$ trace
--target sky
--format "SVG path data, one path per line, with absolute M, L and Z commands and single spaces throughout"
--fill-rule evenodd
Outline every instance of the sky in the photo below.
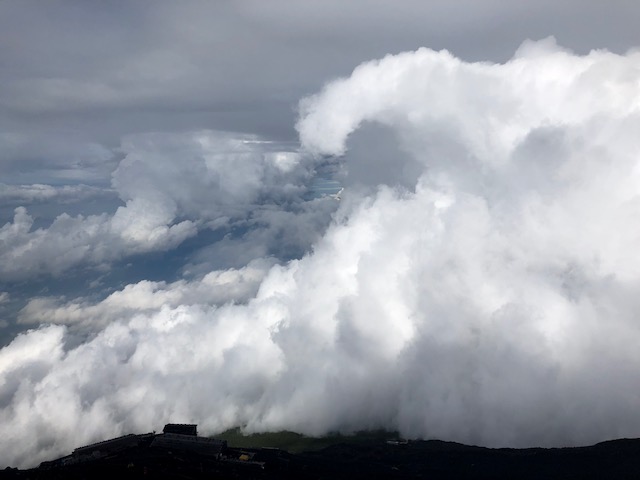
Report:
M 239 426 L 247 432 L 290 430 L 310 435 L 384 428 L 409 438 L 434 438 L 495 447 L 584 445 L 614 438 L 640 436 L 639 263 L 636 252 L 640 231 L 640 37 L 640 6 L 634 1 L 501 2 L 496 0 L 429 1 L 327 0 L 98 2 L 6 0 L 0 3 L 0 466 L 28 467 L 68 453 L 78 446 L 124 434 L 157 431 L 166 423 L 197 423 L 203 435 Z

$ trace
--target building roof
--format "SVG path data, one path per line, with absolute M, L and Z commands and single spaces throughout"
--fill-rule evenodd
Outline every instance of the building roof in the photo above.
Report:
M 197 424 L 166 424 L 163 430 L 163 433 L 167 433 L 185 435 L 197 436 Z

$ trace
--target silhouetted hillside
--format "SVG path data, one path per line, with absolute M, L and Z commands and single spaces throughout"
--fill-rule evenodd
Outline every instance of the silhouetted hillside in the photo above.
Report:
M 225 440 L 212 439 L 165 430 L 164 434 L 129 435 L 76 449 L 71 455 L 49 462 L 44 462 L 37 468 L 28 470 L 6 469 L 0 472 L 0 479 L 18 478 L 39 479 L 129 478 L 186 479 L 214 478 L 257 479 L 407 479 L 412 478 L 447 479 L 640 479 L 640 439 L 627 439 L 610 441 L 587 447 L 548 449 L 539 448 L 521 449 L 491 449 L 440 441 L 396 441 L 380 439 L 381 434 L 362 435 L 356 442 L 335 444 L 317 451 L 294 453 L 275 448 L 256 448 L 229 446 Z

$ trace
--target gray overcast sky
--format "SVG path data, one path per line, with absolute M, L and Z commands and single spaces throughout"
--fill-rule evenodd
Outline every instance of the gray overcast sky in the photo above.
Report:
M 317 91 L 327 80 L 347 74 L 362 61 L 424 46 L 435 49 L 447 48 L 462 59 L 503 61 L 509 58 L 524 39 L 540 39 L 554 34 L 559 44 L 583 54 L 593 48 L 606 48 L 619 53 L 639 43 L 640 6 L 634 1 L 531 1 L 463 0 L 458 1 L 288 0 L 94 2 L 7 0 L 0 3 L 0 127 L 5 134 L 47 134 L 38 140 L 56 143 L 52 135 L 70 142 L 93 141 L 117 146 L 123 134 L 140 131 L 209 128 L 257 133 L 281 139 L 295 139 L 293 126 L 298 98 Z M 26 156 L 38 147 L 28 140 L 21 143 Z

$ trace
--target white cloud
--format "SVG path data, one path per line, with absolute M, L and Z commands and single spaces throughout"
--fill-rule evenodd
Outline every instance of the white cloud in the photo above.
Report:
M 3 464 L 26 465 L 67 452 L 79 444 L 131 431 L 150 431 L 168 421 L 198 422 L 205 434 L 241 424 L 249 430 L 290 429 L 310 434 L 380 427 L 399 429 L 405 436 L 446 439 L 493 446 L 574 445 L 639 434 L 640 329 L 637 320 L 640 261 L 635 253 L 640 236 L 639 169 L 640 86 L 636 80 L 640 56 L 596 52 L 580 57 L 544 42 L 525 45 L 507 64 L 468 64 L 446 53 L 423 49 L 360 65 L 349 78 L 336 81 L 305 103 L 298 127 L 304 146 L 313 153 L 349 155 L 347 137 L 366 121 L 392 129 L 399 148 L 421 168 L 407 171 L 401 185 L 382 185 L 372 190 L 346 189 L 332 225 L 304 258 L 258 271 L 237 294 L 199 283 L 137 283 L 93 306 L 87 299 L 75 301 L 35 300 L 23 312 L 24 321 L 53 315 L 61 324 L 94 320 L 107 326 L 73 348 L 64 346 L 70 327 L 48 326 L 21 335 L 0 352 L 0 448 Z M 201 164 L 187 162 L 180 168 L 151 169 L 140 186 L 143 198 L 157 198 L 163 212 L 209 212 L 199 194 L 182 198 L 182 186 L 205 187 L 187 169 Z M 252 186 L 252 168 L 228 183 Z M 252 202 L 250 193 L 229 191 L 234 203 Z M 25 230 L 28 223 L 23 214 L 8 229 Z M 136 193 L 124 177 L 118 190 Z M 234 280 L 251 268 L 229 272 Z M 154 190 L 154 184 L 169 186 L 167 193 Z M 131 166 L 147 171 L 146 161 Z
M 274 261 L 265 259 L 256 259 L 243 268 L 209 272 L 200 279 L 191 281 L 181 280 L 172 283 L 144 281 L 128 285 L 123 289 L 113 293 L 97 304 L 93 304 L 87 299 L 77 298 L 66 302 L 64 298 L 46 297 L 32 298 L 20 312 L 18 319 L 22 324 L 57 324 L 77 326 L 88 332 L 97 331 L 109 324 L 125 318 L 129 318 L 138 313 L 153 312 L 165 307 L 176 308 L 182 305 L 195 305 L 199 304 L 220 305 L 227 303 L 243 303 L 254 296 L 260 283 Z M 3 298 L 0 294 L 0 304 Z
M 124 139 L 122 149 L 127 155 L 120 163 L 113 176 L 113 185 L 125 201 L 143 200 L 162 205 L 164 211 L 176 210 L 179 214 L 204 220 L 214 220 L 218 217 L 244 215 L 264 198 L 275 201 L 290 201 L 304 192 L 303 180 L 308 173 L 306 166 L 302 166 L 296 152 L 283 152 L 273 151 L 273 146 L 257 142 L 258 138 L 251 135 L 230 134 L 221 132 L 204 131 L 185 134 L 148 134 L 131 136 Z
M 78 202 L 85 201 L 92 198 L 111 194 L 112 190 L 86 185 L 67 185 L 59 186 L 40 184 L 16 185 L 9 185 L 0 183 L 0 200 L 6 205 L 21 205 L 56 201 L 61 203 L 70 202 Z

